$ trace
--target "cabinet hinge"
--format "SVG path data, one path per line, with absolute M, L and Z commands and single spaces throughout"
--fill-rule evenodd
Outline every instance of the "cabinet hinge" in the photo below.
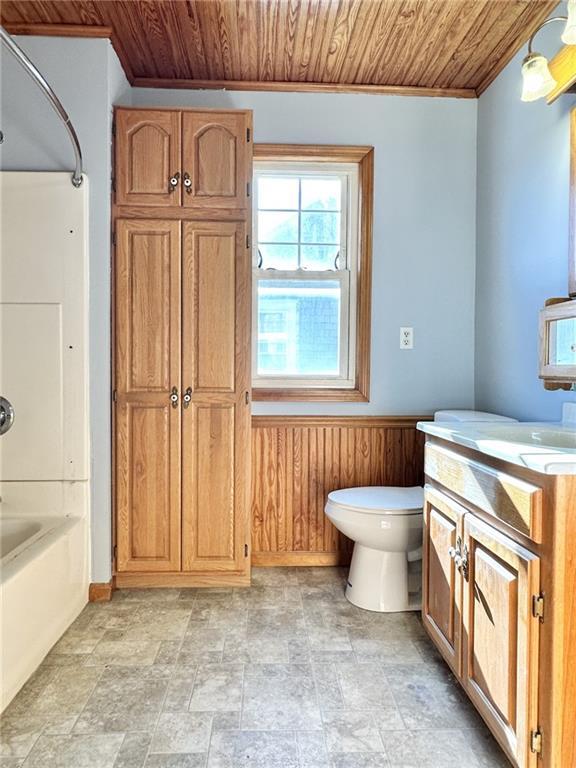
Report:
M 532 613 L 533 617 L 538 618 L 542 623 L 544 620 L 545 610 L 544 597 L 541 593 L 537 595 L 533 595 L 532 600 Z
M 117 545 L 115 544 L 114 543 L 112 551 L 112 555 L 114 563 L 116 562 L 117 554 Z
M 247 233 L 246 238 L 246 248 L 249 249 L 250 247 L 250 237 Z
M 112 233 L 112 245 L 115 246 L 116 246 L 117 242 L 116 237 L 116 233 L 114 230 Z
M 112 136 L 116 137 L 116 123 L 114 119 L 112 122 L 111 133 L 112 131 Z
M 111 186 L 112 192 L 116 193 L 115 192 L 116 190 L 115 183 L 115 178 L 113 175 L 111 178 Z
M 248 557 L 248 544 L 245 544 L 244 547 L 244 556 L 247 557 Z
M 251 138 L 251 130 L 252 129 L 248 128 L 246 130 L 246 139 L 248 143 L 250 142 Z
M 532 753 L 538 754 L 542 754 L 542 733 L 540 729 L 531 731 L 530 737 L 530 746 Z
M 112 398 L 113 402 L 116 402 L 117 400 L 117 391 L 118 390 L 114 389 L 112 394 Z
M 247 197 L 250 197 L 250 182 L 247 182 L 246 188 L 247 192 L 246 190 Z

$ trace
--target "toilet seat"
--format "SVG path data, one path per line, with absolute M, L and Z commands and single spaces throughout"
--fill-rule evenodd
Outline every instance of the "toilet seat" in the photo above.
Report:
M 333 491 L 328 494 L 328 502 L 344 510 L 348 509 L 355 512 L 372 513 L 382 515 L 421 515 L 424 503 L 424 492 L 422 487 L 403 487 L 372 486 L 343 489 Z

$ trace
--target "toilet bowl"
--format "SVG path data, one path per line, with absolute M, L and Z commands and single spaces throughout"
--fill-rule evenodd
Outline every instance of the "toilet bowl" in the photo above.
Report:
M 381 612 L 419 610 L 421 606 L 420 574 L 418 568 L 422 556 L 423 492 L 422 487 L 385 487 L 380 486 L 343 489 L 330 492 L 324 512 L 338 530 L 355 542 L 346 591 L 346 597 L 352 603 L 364 609 Z M 410 579 L 410 570 L 416 570 L 415 579 Z

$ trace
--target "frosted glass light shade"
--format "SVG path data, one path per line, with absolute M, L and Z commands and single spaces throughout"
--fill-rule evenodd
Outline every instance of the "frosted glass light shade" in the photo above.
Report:
M 554 89 L 557 83 L 551 74 L 548 65 L 548 61 L 542 54 L 534 53 L 530 53 L 525 58 L 522 65 L 522 73 L 523 83 L 521 100 L 527 102 L 534 101 L 547 95 Z
M 576 0 L 568 0 L 567 7 L 567 14 L 568 16 L 565 28 L 561 38 L 564 43 L 568 45 L 576 45 Z

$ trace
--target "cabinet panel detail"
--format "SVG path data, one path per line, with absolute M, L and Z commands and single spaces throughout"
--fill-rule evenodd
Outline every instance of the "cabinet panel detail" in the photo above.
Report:
M 540 589 L 540 562 L 538 557 L 471 514 L 467 514 L 464 521 L 464 538 L 468 553 L 468 576 L 464 583 L 463 615 L 464 645 L 462 682 L 470 697 L 514 763 L 522 767 L 536 765 L 536 756 L 530 749 L 530 731 L 538 727 L 537 707 L 538 657 L 540 623 L 532 614 L 532 598 Z
M 181 200 L 182 180 L 180 174 L 180 112 L 141 110 L 126 110 L 118 109 L 116 115 L 116 203 L 121 205 L 180 206 Z M 176 184 L 171 184 L 171 179 L 175 180 Z
M 190 356 L 191 368 L 185 376 L 185 381 L 191 380 L 194 392 L 233 392 L 235 388 L 236 298 L 236 255 L 240 230 L 236 223 L 185 223 L 184 228 L 184 339 L 185 357 Z
M 454 671 L 459 674 L 461 667 L 461 601 L 462 589 L 460 576 L 456 568 L 455 559 L 451 554 L 462 544 L 462 520 L 466 510 L 430 488 L 426 488 L 424 516 L 423 589 L 423 621 L 434 638 L 441 652 Z
M 217 112 L 208 113 L 183 112 L 183 170 L 186 184 L 183 196 L 183 206 L 190 207 L 245 208 L 249 202 L 247 188 L 250 179 L 247 173 L 249 156 L 251 145 L 246 142 L 246 131 L 249 124 L 247 113 Z
M 179 376 L 180 227 L 177 222 L 161 222 L 120 220 L 117 225 L 118 241 L 116 264 L 116 388 L 123 393 L 145 393 L 167 391 L 176 384 Z
M 118 519 L 117 534 L 119 571 L 147 570 L 152 571 L 178 570 L 180 563 L 180 497 L 179 488 L 180 466 L 179 415 L 166 403 L 134 403 L 124 402 L 118 407 L 116 420 L 117 482 L 117 499 Z
M 425 454 L 425 466 L 427 475 L 480 509 L 491 514 L 537 542 L 541 542 L 542 528 L 542 489 L 525 481 L 435 445 L 427 444 Z

